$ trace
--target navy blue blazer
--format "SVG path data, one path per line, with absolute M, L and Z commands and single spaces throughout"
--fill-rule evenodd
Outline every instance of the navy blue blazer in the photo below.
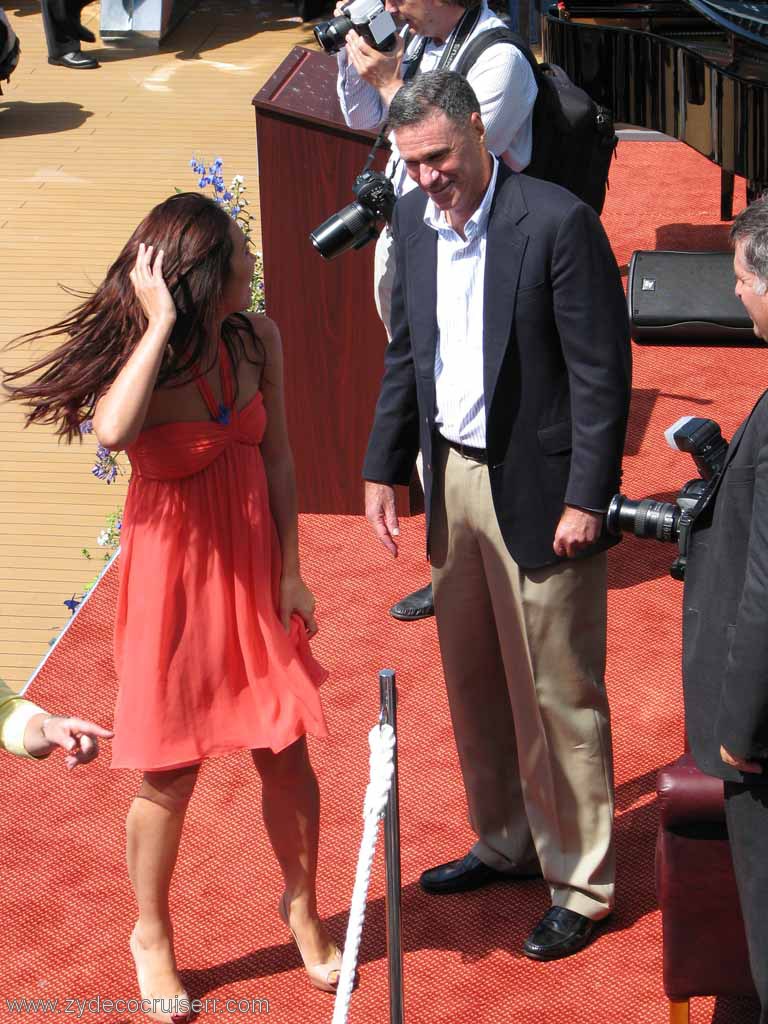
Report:
M 599 219 L 592 209 L 563 188 L 513 172 L 500 162 L 488 227 L 484 289 L 483 353 L 487 451 L 495 511 L 508 549 L 519 565 L 531 569 L 560 561 L 551 547 L 564 503 L 603 510 L 619 487 L 631 381 L 631 358 L 626 304 L 617 264 Z M 428 525 L 432 500 L 432 457 L 436 407 L 434 372 L 437 331 L 436 306 L 437 234 L 422 222 L 427 196 L 418 188 L 397 201 L 393 223 L 397 265 L 392 300 L 392 339 L 385 356 L 385 370 L 363 470 L 364 479 L 389 484 L 408 484 L 419 448 L 423 453 Z M 604 534 L 588 554 L 616 542 Z

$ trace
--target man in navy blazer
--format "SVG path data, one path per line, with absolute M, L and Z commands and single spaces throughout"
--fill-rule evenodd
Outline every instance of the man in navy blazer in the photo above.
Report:
M 764 912 L 768 888 L 768 680 L 768 393 L 764 393 L 731 440 L 722 471 L 706 501 L 695 512 L 685 577 L 683 633 L 683 669 L 687 735 L 697 763 L 703 771 L 725 780 L 726 814 L 735 871 L 746 930 L 752 972 L 762 1005 L 761 1024 L 768 1024 L 768 920 Z M 736 291 L 753 321 L 755 334 L 768 342 L 768 196 L 751 203 L 736 219 L 732 228 Z
M 395 94 L 388 120 L 409 173 L 420 187 L 397 201 L 392 228 L 397 249 L 391 343 L 364 466 L 367 515 L 384 547 L 396 555 L 398 530 L 392 485 L 408 483 L 419 447 L 423 453 L 427 531 L 442 661 L 475 844 L 466 856 L 424 872 L 420 883 L 429 893 L 455 892 L 498 881 L 544 874 L 553 904 L 523 944 L 526 955 L 539 960 L 566 956 L 582 948 L 613 907 L 612 770 L 609 712 L 604 686 L 606 615 L 606 548 L 612 543 L 603 530 L 604 512 L 619 482 L 630 389 L 630 355 L 626 307 L 618 267 L 594 211 L 564 189 L 510 171 L 488 152 L 478 103 L 467 81 L 452 72 L 436 71 L 419 76 Z

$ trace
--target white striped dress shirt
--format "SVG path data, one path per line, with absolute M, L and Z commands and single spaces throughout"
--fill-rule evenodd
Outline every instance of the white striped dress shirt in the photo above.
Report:
M 465 240 L 450 226 L 444 214 L 428 198 L 423 222 L 437 232 L 437 322 L 438 332 L 435 358 L 436 426 L 444 438 L 478 448 L 486 448 L 486 416 L 483 381 L 483 337 L 484 281 L 488 219 L 498 172 L 498 161 L 493 157 L 493 170 L 490 182 L 482 201 L 464 227 Z
M 528 62 L 517 48 L 506 43 L 497 43 L 485 50 L 467 73 L 467 79 L 477 95 L 486 132 L 486 145 L 491 152 L 499 156 L 515 171 L 520 171 L 530 162 L 532 147 L 532 112 L 538 88 Z M 341 109 L 347 125 L 356 129 L 377 128 L 386 118 L 388 109 L 377 89 L 363 80 L 348 62 L 345 47 L 337 55 L 339 69 L 337 88 Z M 417 185 L 408 176 L 391 134 L 392 153 L 386 172 L 392 174 L 396 195 L 403 195 Z M 452 62 L 454 65 L 470 41 L 483 31 L 505 25 L 483 3 L 478 23 Z M 421 72 L 435 70 L 447 43 L 435 44 L 430 40 L 427 44 L 419 68 Z M 421 37 L 413 35 L 405 55 L 410 56 L 418 47 Z

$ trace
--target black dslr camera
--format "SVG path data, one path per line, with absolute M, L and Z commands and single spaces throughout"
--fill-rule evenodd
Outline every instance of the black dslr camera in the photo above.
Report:
M 359 249 L 378 235 L 384 223 L 390 221 L 396 198 L 391 180 L 384 173 L 366 170 L 355 179 L 352 190 L 356 200 L 329 218 L 310 234 L 310 239 L 317 250 L 325 259 L 330 260 L 352 248 Z
M 316 26 L 313 31 L 318 43 L 327 54 L 334 54 L 344 46 L 347 33 L 353 29 L 375 49 L 384 52 L 393 50 L 396 44 L 397 34 L 397 27 L 393 18 L 385 9 L 381 0 L 353 0 L 341 7 L 344 14 Z
M 684 416 L 665 431 L 665 436 L 671 447 L 691 454 L 701 477 L 688 481 L 681 489 L 674 504 L 650 498 L 631 500 L 619 493 L 612 498 L 606 518 L 606 527 L 609 533 L 618 536 L 623 532 L 632 533 L 639 538 L 650 538 L 678 544 L 679 554 L 669 569 L 672 577 L 681 581 L 684 577 L 688 544 L 695 506 L 708 495 L 723 466 L 728 446 L 717 423 L 708 419 Z

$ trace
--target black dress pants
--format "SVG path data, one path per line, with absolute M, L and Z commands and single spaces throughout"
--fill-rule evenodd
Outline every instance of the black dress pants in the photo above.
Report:
M 725 782 L 725 809 L 735 874 L 745 926 L 752 975 L 761 1005 L 759 1024 L 768 1024 L 768 784 L 753 785 Z
M 58 58 L 68 53 L 81 51 L 81 43 L 75 32 L 76 26 L 80 23 L 82 9 L 93 0 L 41 0 L 42 14 L 48 52 L 49 57 Z

